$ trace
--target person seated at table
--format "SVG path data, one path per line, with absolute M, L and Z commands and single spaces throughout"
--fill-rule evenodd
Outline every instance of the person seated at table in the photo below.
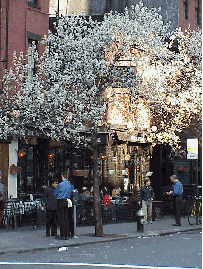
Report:
M 126 203 L 129 203 L 130 205 L 131 212 L 133 219 L 136 219 L 138 210 L 141 208 L 141 207 L 138 202 L 139 201 L 139 197 L 137 189 L 137 187 L 135 187 L 132 191 L 132 195 L 127 199 Z
M 82 219 L 80 220 L 87 223 L 85 224 L 92 225 L 93 207 L 93 197 L 90 196 L 87 192 L 87 187 L 84 186 L 82 189 L 82 193 L 79 193 L 78 198 L 78 204 L 80 204 L 80 206 L 78 208 L 78 212 L 81 213 Z
M 79 203 L 82 202 L 83 203 L 87 203 L 85 202 L 89 203 L 90 202 L 91 204 L 92 200 L 92 197 L 88 194 L 87 193 L 87 187 L 83 187 L 82 189 L 82 193 L 79 193 L 78 198 Z
M 102 199 L 104 207 L 104 210 L 107 210 L 105 211 L 109 210 L 111 202 L 110 203 L 110 198 L 107 193 L 107 190 L 105 189 L 104 188 L 102 192 L 103 194 Z
M 118 185 L 116 188 L 112 190 L 112 196 L 114 201 L 115 199 L 115 204 L 119 204 L 123 202 L 122 201 L 120 195 L 121 189 Z
M 106 220 L 108 219 L 109 215 L 109 214 L 111 211 L 111 207 L 110 198 L 108 194 L 106 189 L 104 188 L 102 191 L 103 197 L 102 195 L 103 208 L 105 215 Z
M 58 185 L 58 180 L 56 179 L 52 179 L 51 182 L 51 186 L 50 186 L 46 188 L 45 189 L 42 197 L 46 205 L 46 236 L 50 236 L 50 228 L 51 230 L 51 236 L 57 236 L 57 199 L 57 195 L 53 194 L 53 192 L 56 188 Z
M 132 195 L 128 198 L 126 202 L 129 203 L 138 203 L 139 197 L 137 189 L 137 187 L 135 187 L 132 191 Z

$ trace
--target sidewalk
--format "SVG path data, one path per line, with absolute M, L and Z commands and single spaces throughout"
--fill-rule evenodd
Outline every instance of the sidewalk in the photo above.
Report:
M 37 251 L 37 250 L 58 248 L 62 246 L 73 247 L 81 245 L 92 244 L 104 242 L 111 241 L 121 240 L 129 238 L 136 238 L 144 236 L 154 236 L 175 233 L 183 231 L 194 230 L 199 229 L 200 231 L 203 225 L 189 225 L 187 217 L 181 219 L 182 226 L 178 227 L 172 226 L 175 220 L 171 217 L 167 216 L 164 219 L 158 220 L 144 226 L 144 233 L 137 232 L 137 222 L 126 223 L 108 224 L 103 226 L 104 232 L 104 237 L 94 237 L 94 231 L 95 227 L 93 226 L 77 227 L 76 234 L 77 232 L 77 238 L 72 238 L 68 240 L 63 241 L 55 239 L 55 237 L 45 237 L 45 228 L 38 228 L 35 230 L 31 229 L 31 227 L 23 227 L 16 230 L 12 230 L 0 229 L 0 254 L 11 252 Z

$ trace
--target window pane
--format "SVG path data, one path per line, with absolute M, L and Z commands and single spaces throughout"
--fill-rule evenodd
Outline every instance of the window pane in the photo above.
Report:
M 29 0 L 27 1 L 36 5 L 38 4 L 38 0 Z
M 33 147 L 29 147 L 28 149 L 27 160 L 27 191 L 29 192 L 33 192 Z
M 18 174 L 19 180 L 19 190 L 21 193 L 25 193 L 26 191 L 26 184 L 27 186 L 26 181 L 27 183 L 26 176 L 26 154 L 24 155 L 19 156 L 18 160 L 19 162 L 18 166 L 22 167 L 21 168 L 21 172 L 22 173 Z M 26 153 L 26 148 L 20 148 L 21 152 Z
M 183 5 L 184 13 L 184 19 L 188 19 L 188 1 L 186 0 L 183 2 L 184 7 Z

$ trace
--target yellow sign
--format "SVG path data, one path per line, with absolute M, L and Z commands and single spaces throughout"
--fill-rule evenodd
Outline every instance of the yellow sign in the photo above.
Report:
M 198 159 L 198 139 L 187 139 L 187 159 Z

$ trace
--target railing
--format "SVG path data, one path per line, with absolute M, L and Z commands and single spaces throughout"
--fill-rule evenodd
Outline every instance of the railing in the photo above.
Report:
M 139 205 L 138 204 L 134 205 L 129 203 L 122 203 L 118 204 L 110 204 L 107 208 L 106 206 L 102 204 L 101 206 L 102 212 L 102 218 L 103 224 L 112 223 L 136 221 L 137 217 L 136 213 L 139 209 Z M 78 226 L 83 225 L 94 225 L 94 208 L 92 204 L 86 205 L 88 204 L 78 204 L 76 214 L 77 212 L 77 224 Z
M 7 201 L 6 206 L 4 213 L 3 223 L 7 228 L 11 227 L 16 228 L 18 225 L 20 228 L 22 224 L 35 223 L 33 225 L 44 226 L 46 221 L 46 210 L 45 203 L 41 199 L 37 199 L 34 201 L 20 201 L 17 199 L 12 199 Z M 133 222 L 137 220 L 137 212 L 140 208 L 139 203 L 132 204 L 125 201 L 120 200 L 120 201 L 111 200 L 111 204 L 107 207 L 102 204 L 101 206 L 102 212 L 102 220 L 103 224 L 114 223 L 129 222 Z M 76 220 L 77 226 L 94 225 L 94 208 L 93 203 L 79 203 L 76 207 Z M 164 208 L 164 203 L 161 201 L 153 201 L 153 220 L 159 219 L 163 216 Z

